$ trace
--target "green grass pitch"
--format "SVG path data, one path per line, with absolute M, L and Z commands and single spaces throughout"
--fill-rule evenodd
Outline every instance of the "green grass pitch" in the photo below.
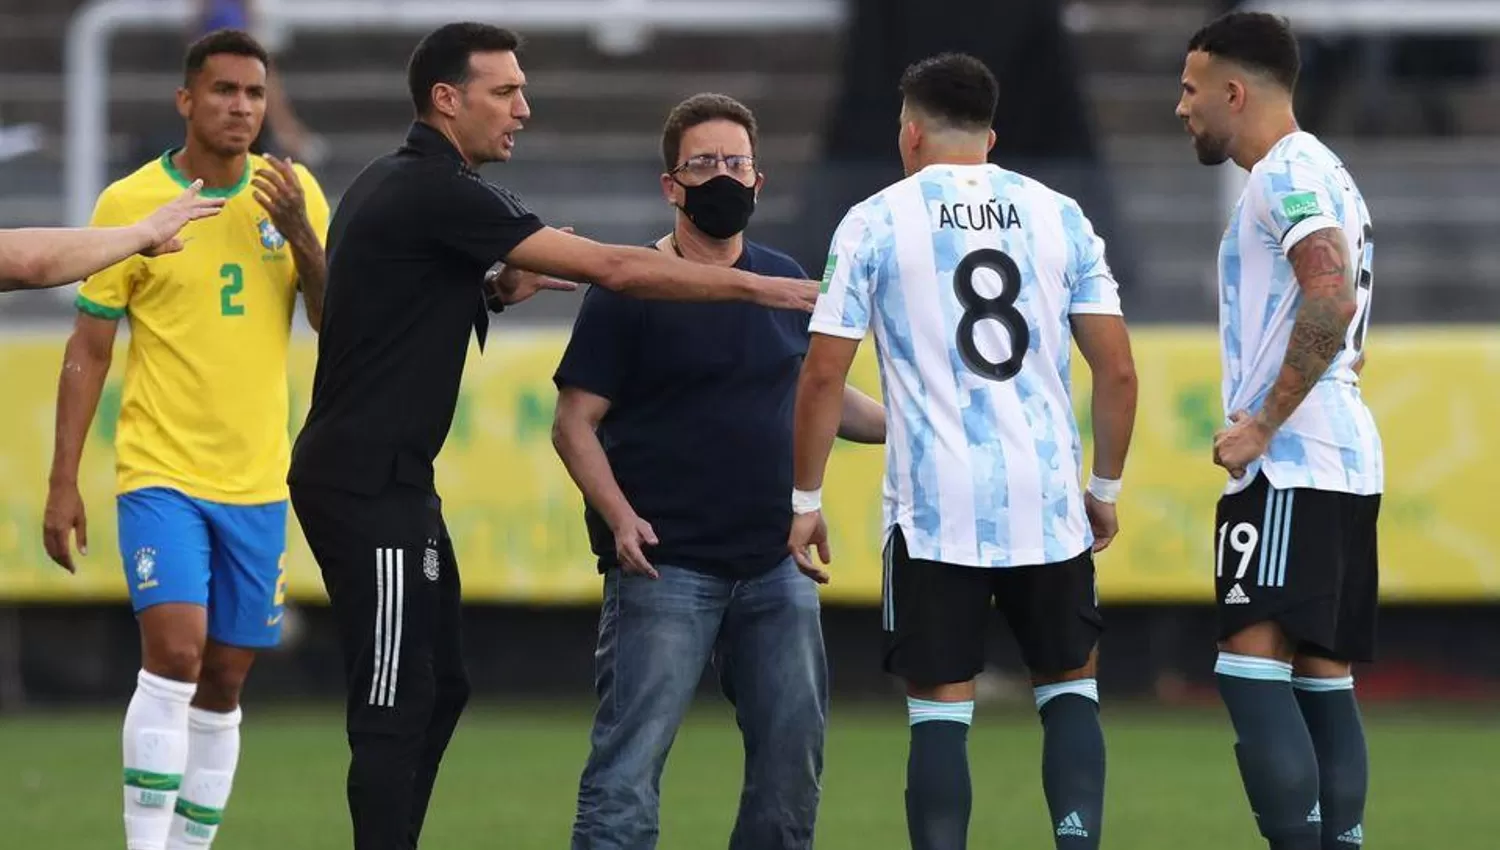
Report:
M 422 843 L 423 848 L 561 849 L 567 846 L 578 773 L 587 752 L 588 706 L 527 705 L 471 708 L 448 753 Z M 1109 780 L 1103 847 L 1117 850 L 1190 847 L 1241 850 L 1261 849 L 1235 773 L 1228 727 L 1219 709 L 1169 709 L 1105 704 Z M 1365 836 L 1371 849 L 1492 850 L 1500 845 L 1500 809 L 1493 796 L 1500 785 L 1500 710 L 1367 710 L 1373 776 Z M 4 848 L 66 850 L 122 847 L 118 714 L 50 712 L 0 718 L 0 829 Z M 344 795 L 345 746 L 339 710 L 256 705 L 247 706 L 241 765 L 217 850 L 323 850 L 350 846 Z M 903 801 L 906 732 L 903 706 L 894 698 L 887 704 L 834 704 L 817 837 L 819 850 L 895 850 L 906 847 Z M 969 745 L 975 800 L 969 847 L 1047 850 L 1054 845 L 1039 785 L 1040 731 L 1034 714 L 1017 708 L 981 706 Z M 737 729 L 721 700 L 699 705 L 679 735 L 663 781 L 661 850 L 699 850 L 726 846 L 738 795 L 741 764 Z

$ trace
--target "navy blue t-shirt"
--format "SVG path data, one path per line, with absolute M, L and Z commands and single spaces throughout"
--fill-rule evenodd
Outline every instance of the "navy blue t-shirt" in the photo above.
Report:
M 809 340 L 807 314 L 738 302 L 692 303 L 640 300 L 593 286 L 585 297 L 554 380 L 559 387 L 573 387 L 601 396 L 612 402 L 597 431 L 615 477 L 635 512 L 652 526 L 660 543 L 644 549 L 647 560 L 736 578 L 766 572 L 787 557 L 793 465 L 793 413 L 796 385 Z M 735 268 L 772 276 L 807 278 L 791 257 L 747 241 Z M 613 533 L 600 513 L 586 503 L 585 520 L 601 572 L 617 565 Z

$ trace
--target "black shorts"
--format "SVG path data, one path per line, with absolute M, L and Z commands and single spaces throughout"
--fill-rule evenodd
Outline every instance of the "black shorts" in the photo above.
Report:
M 971 567 L 910 558 L 900 527 L 894 529 L 886 546 L 882 617 L 886 641 L 884 670 L 918 686 L 967 682 L 984 669 L 986 636 L 992 607 L 1000 612 L 1017 641 L 1024 662 L 1033 674 L 1055 675 L 1084 667 L 1102 632 L 1091 550 L 1057 564 L 999 568 Z
M 1220 641 L 1258 622 L 1277 622 L 1302 653 L 1336 660 L 1366 662 L 1374 660 L 1378 589 L 1377 530 L 1380 497 L 1301 488 L 1282 490 L 1273 488 L 1262 473 L 1246 489 L 1219 499 L 1214 539 L 1216 592 Z

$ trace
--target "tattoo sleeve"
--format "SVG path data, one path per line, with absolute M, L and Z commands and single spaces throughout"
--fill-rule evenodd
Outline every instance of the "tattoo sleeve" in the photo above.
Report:
M 1260 415 L 1261 420 L 1274 431 L 1294 412 L 1340 351 L 1347 330 L 1357 310 L 1357 305 L 1347 243 L 1342 230 L 1327 227 L 1302 239 L 1288 254 L 1301 290 L 1302 300 L 1298 308 L 1283 364 Z

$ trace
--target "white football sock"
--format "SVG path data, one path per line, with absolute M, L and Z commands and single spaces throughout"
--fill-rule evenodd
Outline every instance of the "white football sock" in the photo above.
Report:
M 207 848 L 212 844 L 229 798 L 240 749 L 240 726 L 243 712 L 238 708 L 228 714 L 192 708 L 189 713 L 189 745 L 187 766 L 166 850 L 185 850 L 189 848 Z
M 124 822 L 127 850 L 164 850 L 188 756 L 188 724 L 189 704 L 196 690 L 195 684 L 171 680 L 140 670 L 138 684 L 125 715 L 122 738 L 124 767 Z

